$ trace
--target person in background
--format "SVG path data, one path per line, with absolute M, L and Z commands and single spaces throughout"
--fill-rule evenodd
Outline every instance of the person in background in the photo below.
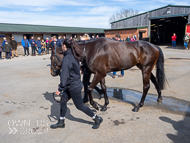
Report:
M 46 54 L 49 54 L 50 43 L 49 42 L 49 38 L 46 38 Z
M 116 34 L 115 37 L 116 41 L 123 42 L 121 39 L 121 38 L 120 34 Z M 123 77 L 124 75 L 124 70 L 122 70 L 121 73 L 122 74 L 117 77 Z M 112 78 L 115 78 L 116 74 L 116 72 L 113 72 L 113 74 Z
M 32 56 L 36 56 L 35 52 L 36 48 L 35 44 L 36 46 L 36 42 L 33 36 L 32 36 L 30 40 L 30 42 L 32 50 Z
M 72 37 L 69 37 L 69 40 L 72 40 Z
M 96 38 L 97 39 L 100 37 L 97 35 Z
M 2 60 L 2 52 L 3 50 L 1 40 L 0 42 L 0 60 Z
M 67 39 L 65 38 L 67 37 L 63 36 L 63 40 Z
M 27 38 L 26 37 L 25 35 L 21 42 L 22 45 L 24 49 L 24 56 L 26 56 L 26 50 L 28 54 L 27 56 L 29 56 L 29 42 Z
M 127 41 L 130 41 L 130 38 L 128 34 Z
M 130 40 L 131 41 L 136 41 L 134 35 L 133 35 Z
M 49 41 L 50 44 L 53 40 L 53 37 L 51 37 Z
M 46 55 L 45 54 L 46 48 L 46 42 L 44 42 L 43 38 L 41 43 L 42 47 L 42 54 Z
M 177 37 L 175 33 L 174 33 L 172 37 L 171 36 L 172 42 L 172 48 L 175 48 L 176 50 L 176 41 Z
M 184 42 L 185 50 L 188 50 L 188 45 L 190 38 L 190 37 L 187 32 L 186 35 L 184 37 Z
M 60 37 L 60 43 L 64 42 L 63 41 L 63 37 L 61 35 Z
M 59 35 L 58 40 L 60 40 L 60 36 Z
M 80 36 L 79 41 L 82 41 L 82 36 Z
M 12 58 L 13 58 L 15 57 L 13 56 L 18 57 L 17 52 L 17 43 L 14 39 L 14 37 L 12 37 L 10 43 L 10 44 L 12 48 Z
M 61 41 L 57 40 L 57 37 L 55 36 L 53 36 L 53 41 L 50 43 L 51 47 L 55 47 L 55 46 L 59 47 L 63 46 L 60 44 L 63 44 L 59 42 Z
M 12 48 L 10 44 L 6 41 L 4 47 L 6 53 L 6 57 L 7 59 L 11 59 L 10 54 L 10 53 L 12 50 Z
M 94 40 L 95 40 L 94 34 L 91 39 Z
M 137 41 L 137 38 L 135 34 L 134 37 L 135 41 Z
M 77 37 L 76 36 L 75 34 L 73 40 L 78 41 Z
M 5 36 L 3 39 L 4 40 L 2 44 L 3 49 L 6 41 L 7 41 Z
M 2 48 L 3 52 L 5 52 L 4 47 L 6 40 L 7 42 L 6 37 L 3 38 Z M 6 52 L 5 54 L 5 59 L 6 57 Z
M 38 48 L 38 55 L 41 55 L 41 49 L 42 45 L 41 44 L 40 38 L 39 36 L 37 42 L 36 40 L 36 45 Z

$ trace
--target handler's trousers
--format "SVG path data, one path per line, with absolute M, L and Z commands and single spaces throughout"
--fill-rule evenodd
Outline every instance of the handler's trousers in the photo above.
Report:
M 87 115 L 91 117 L 95 116 L 94 115 L 93 111 L 88 107 L 83 104 L 81 92 L 81 87 L 79 87 L 70 91 L 67 89 L 64 91 L 63 96 L 63 98 L 67 101 L 60 103 L 60 117 L 65 117 L 67 109 L 67 103 L 70 99 L 71 97 L 77 109 L 83 112 Z

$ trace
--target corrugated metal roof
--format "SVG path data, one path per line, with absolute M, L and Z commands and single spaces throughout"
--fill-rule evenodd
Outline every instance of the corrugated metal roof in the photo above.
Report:
M 104 33 L 104 29 L 98 28 L 88 28 L 74 27 L 70 27 L 54 26 L 37 25 L 20 24 L 1 23 L 0 24 L 0 32 L 10 32 L 15 33 L 13 32 L 20 33 L 27 33 L 25 32 L 32 33 Z
M 168 5 L 166 6 L 152 10 L 138 14 L 130 17 L 125 18 L 111 22 L 110 24 L 114 23 L 128 19 L 134 17 L 145 14 L 151 12 L 161 9 L 168 7 L 190 7 L 190 6 L 186 6 L 176 5 Z

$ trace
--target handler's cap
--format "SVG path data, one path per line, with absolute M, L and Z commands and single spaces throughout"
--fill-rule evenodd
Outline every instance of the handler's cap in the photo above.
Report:
M 5 37 L 2 39 L 6 39 L 6 37 Z
M 14 37 L 11 37 L 11 39 L 14 39 Z

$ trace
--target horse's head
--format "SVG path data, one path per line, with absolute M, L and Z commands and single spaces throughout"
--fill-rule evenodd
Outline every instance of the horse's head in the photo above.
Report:
M 56 76 L 60 75 L 60 69 L 61 71 L 63 56 L 64 58 L 62 47 L 50 47 L 52 48 L 51 57 L 50 56 L 51 61 L 51 65 L 50 69 L 51 73 L 52 76 Z

